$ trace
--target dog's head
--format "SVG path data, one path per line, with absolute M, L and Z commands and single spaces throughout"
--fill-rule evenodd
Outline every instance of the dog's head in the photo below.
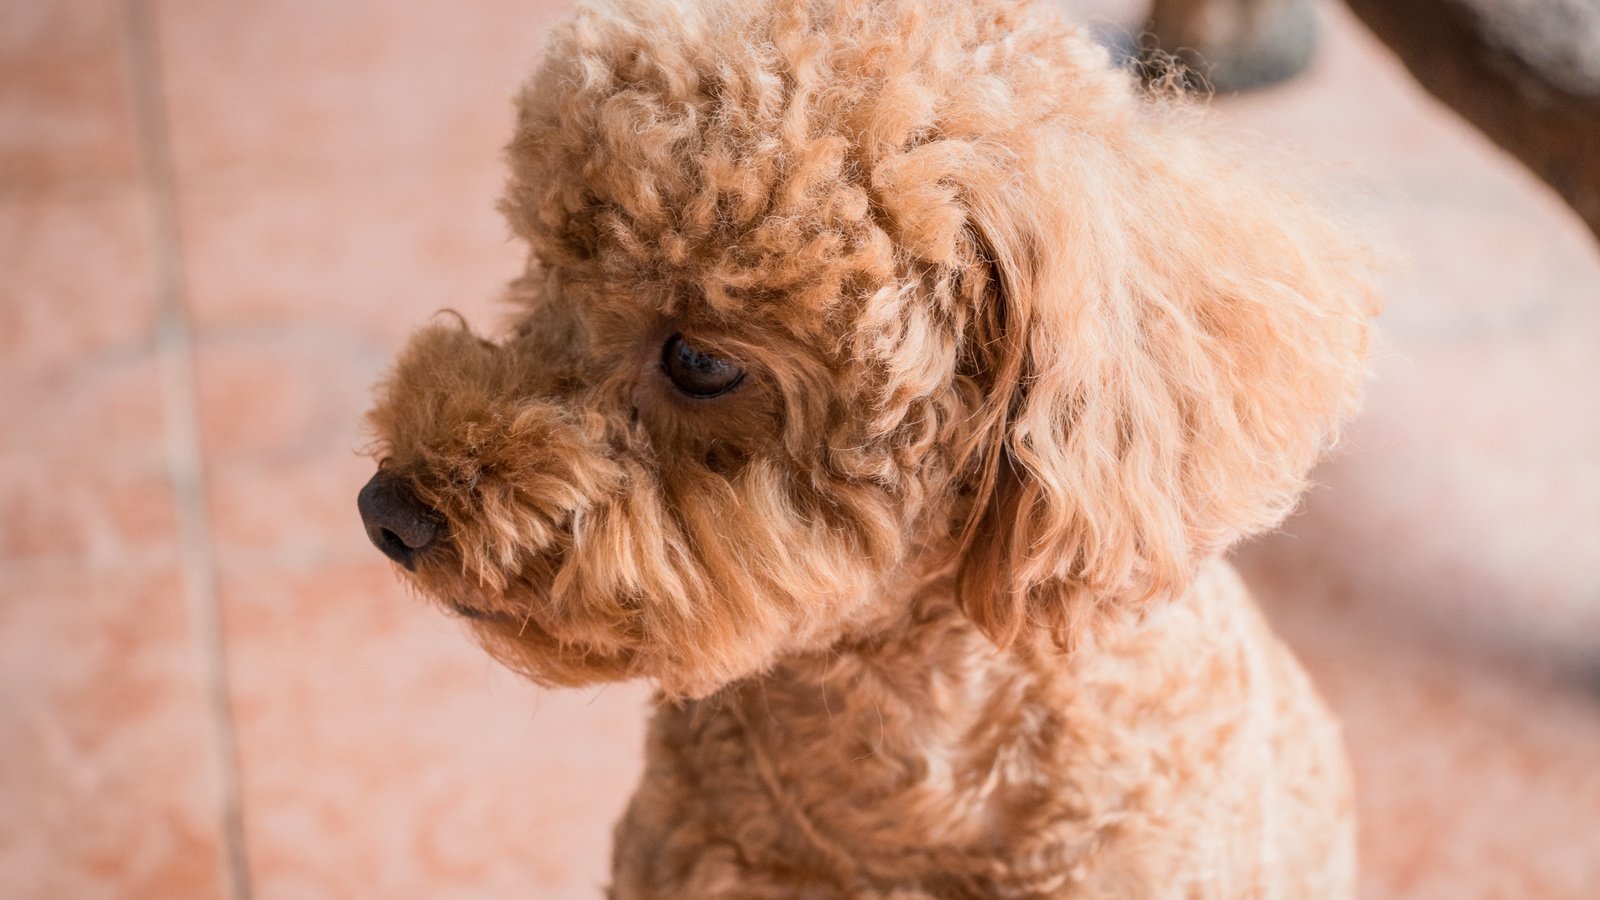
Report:
M 1251 163 L 1204 139 L 1192 114 L 1145 98 L 1086 36 L 1043 11 L 988 0 L 714 0 L 705 4 L 637 3 L 585 10 L 556 33 L 542 67 L 521 93 L 504 212 L 532 253 L 509 294 L 516 313 L 503 335 L 489 341 L 452 322 L 423 329 L 405 350 L 371 414 L 381 471 L 361 496 L 369 532 L 425 592 L 472 621 L 496 655 L 543 682 L 570 684 L 646 675 L 674 694 L 700 695 L 797 650 L 820 648 L 902 612 L 912 584 L 951 571 L 965 612 L 1000 643 L 1037 624 L 1065 640 L 1088 609 L 1179 593 L 1203 558 L 1284 515 L 1337 422 L 1354 406 L 1374 303 L 1363 249 L 1294 192 L 1242 173 Z

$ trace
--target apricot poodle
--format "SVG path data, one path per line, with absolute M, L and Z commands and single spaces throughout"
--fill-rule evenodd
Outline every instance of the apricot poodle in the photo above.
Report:
M 369 533 L 421 592 L 464 619 L 496 657 L 544 685 L 578 685 L 642 677 L 660 686 L 644 778 L 616 834 L 611 898 L 728 898 L 1341 897 L 1353 892 L 1351 791 L 1338 727 L 1220 553 L 1285 516 L 1340 421 L 1356 408 L 1376 301 L 1366 246 L 1272 171 L 1253 171 L 1182 102 L 1145 96 L 1089 37 L 1042 6 L 993 0 L 622 0 L 588 6 L 555 32 L 542 65 L 520 94 L 503 210 L 530 250 L 505 333 L 486 340 L 454 321 L 414 335 L 370 412 L 380 469 L 359 500 Z

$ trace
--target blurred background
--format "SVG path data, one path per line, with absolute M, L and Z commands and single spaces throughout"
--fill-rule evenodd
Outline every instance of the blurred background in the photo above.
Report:
M 7 0 L 0 6 L 0 896 L 8 898 L 596 898 L 606 877 L 610 827 L 638 776 L 647 691 L 634 684 L 587 692 L 539 690 L 497 670 L 454 623 L 407 594 L 363 534 L 353 500 L 371 470 L 358 423 L 372 384 L 409 331 L 446 305 L 489 328 L 498 289 L 522 259 L 494 210 L 513 90 L 564 2 L 415 2 Z M 1214 103 L 1216 116 L 1325 163 L 1408 262 L 1389 279 L 1389 310 L 1367 409 L 1296 519 L 1237 554 L 1267 610 L 1344 719 L 1359 781 L 1365 897 L 1593 897 L 1600 883 L 1600 254 L 1582 226 L 1545 188 L 1426 95 L 1340 8 L 1330 5 L 1313 71 L 1288 85 Z M 1072 5 L 1101 24 L 1137 26 L 1139 5 L 1108 0 Z

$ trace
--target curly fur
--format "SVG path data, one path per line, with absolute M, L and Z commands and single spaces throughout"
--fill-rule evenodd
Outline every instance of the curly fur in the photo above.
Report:
M 1375 301 L 1366 248 L 1293 188 L 1251 170 L 1183 104 L 1144 97 L 1087 37 L 1046 10 L 1000 0 L 655 0 L 586 7 L 555 33 L 543 64 L 520 94 L 503 210 L 531 252 L 505 336 L 485 341 L 455 322 L 415 335 L 370 413 L 382 466 L 403 475 L 448 525 L 449 539 L 418 562 L 413 582 L 468 620 L 497 657 L 542 683 L 572 685 L 644 676 L 662 687 L 645 780 L 618 832 L 614 898 L 1177 896 L 1339 896 L 1352 890 L 1351 811 L 1336 727 L 1218 554 L 1281 520 L 1359 393 Z M 678 395 L 659 371 L 662 341 L 679 332 L 748 369 L 743 386 L 712 401 Z

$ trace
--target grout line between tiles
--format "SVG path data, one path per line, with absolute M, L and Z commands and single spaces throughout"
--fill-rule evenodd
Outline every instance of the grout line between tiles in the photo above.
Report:
M 222 627 L 215 552 L 212 546 L 200 436 L 193 339 L 184 282 L 181 240 L 176 211 L 176 188 L 160 66 L 156 14 L 148 0 L 125 0 L 124 6 L 129 63 L 141 166 L 145 177 L 158 306 L 155 336 L 165 414 L 169 474 L 177 505 L 179 549 L 188 606 L 200 662 L 212 739 L 214 776 L 218 787 L 218 824 L 223 838 L 222 881 L 231 900 L 249 900 L 252 892 L 246 852 L 235 728 L 231 707 L 225 642 Z

